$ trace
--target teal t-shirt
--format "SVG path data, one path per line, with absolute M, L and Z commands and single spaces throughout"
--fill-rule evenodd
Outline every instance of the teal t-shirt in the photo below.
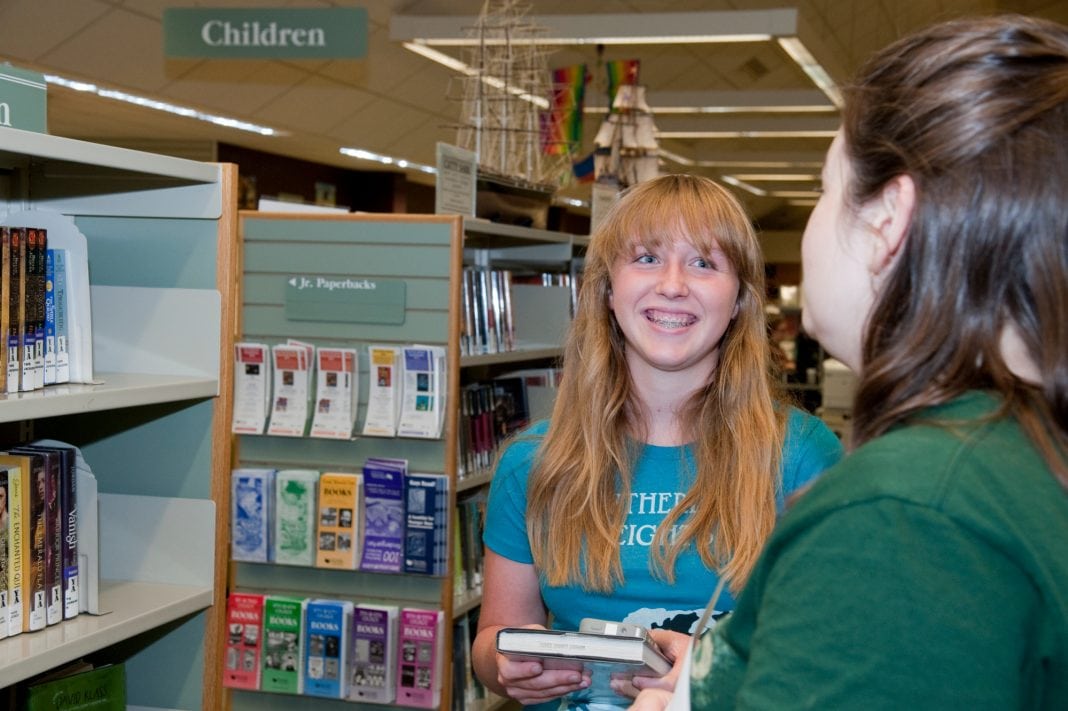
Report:
M 676 585 L 669 584 L 653 575 L 649 567 L 650 546 L 657 526 L 693 482 L 693 457 L 689 447 L 662 447 L 647 445 L 642 448 L 633 473 L 630 508 L 619 540 L 625 583 L 610 593 L 587 592 L 577 585 L 540 587 L 543 599 L 553 617 L 553 628 L 575 630 L 584 616 L 638 624 L 651 629 L 666 628 L 691 634 L 719 580 L 715 572 L 706 568 L 695 549 L 679 556 L 676 568 Z M 501 458 L 491 486 L 483 542 L 497 554 L 520 563 L 533 563 L 526 527 L 526 495 L 531 463 L 549 423 L 539 422 L 510 444 Z M 835 435 L 818 419 L 791 407 L 788 419 L 782 461 L 782 484 L 777 497 L 781 511 L 784 499 L 841 458 L 842 447 Z M 726 591 L 720 598 L 717 613 L 733 610 L 734 600 Z M 571 708 L 598 708 L 572 698 Z M 629 706 L 628 700 L 620 697 L 618 705 Z

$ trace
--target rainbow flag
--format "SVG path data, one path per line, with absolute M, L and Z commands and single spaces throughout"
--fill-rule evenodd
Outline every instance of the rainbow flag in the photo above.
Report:
M 605 63 L 605 67 L 608 84 L 608 106 L 612 106 L 618 87 L 623 84 L 637 85 L 640 68 L 640 60 L 636 59 L 629 60 L 614 60 Z
M 581 143 L 582 135 L 583 104 L 587 79 L 587 69 L 585 63 L 553 70 L 552 75 L 552 104 L 549 111 L 542 115 L 541 135 L 543 152 L 548 155 L 568 155 L 577 151 Z

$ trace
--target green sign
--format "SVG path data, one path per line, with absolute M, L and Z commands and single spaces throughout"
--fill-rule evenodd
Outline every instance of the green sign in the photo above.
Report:
M 368 17 L 366 8 L 262 8 L 258 9 L 181 7 L 164 9 L 163 22 L 165 56 L 171 58 L 300 59 L 358 59 L 366 56 Z
M 285 317 L 289 320 L 403 325 L 405 319 L 406 293 L 406 282 L 399 280 L 387 280 L 350 277 L 301 275 L 287 278 L 285 289 Z
M 42 74 L 0 63 L 0 126 L 45 133 L 47 132 L 47 87 Z

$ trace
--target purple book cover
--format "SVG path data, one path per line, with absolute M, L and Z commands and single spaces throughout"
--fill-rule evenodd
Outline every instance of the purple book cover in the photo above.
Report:
M 360 568 L 365 571 L 401 573 L 403 566 L 403 549 L 405 516 L 404 497 L 404 474 L 407 464 L 402 460 L 368 459 L 363 468 L 364 486 L 364 525 L 363 552 Z
M 381 703 L 392 703 L 395 695 L 394 666 L 394 656 L 396 652 L 398 625 L 398 608 L 394 606 L 367 604 L 357 604 L 353 610 L 351 670 L 352 674 L 348 700 Z

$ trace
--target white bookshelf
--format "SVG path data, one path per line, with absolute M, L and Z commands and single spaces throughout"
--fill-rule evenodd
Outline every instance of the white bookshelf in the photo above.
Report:
M 14 429 L 27 439 L 46 437 L 78 445 L 96 478 L 99 496 L 100 615 L 83 614 L 54 626 L 0 640 L 0 687 L 6 687 L 90 654 L 127 664 L 128 700 L 132 706 L 218 708 L 217 655 L 224 635 L 224 616 L 212 613 L 225 591 L 225 566 L 219 565 L 219 532 L 228 528 L 229 408 L 217 395 L 230 387 L 231 318 L 234 284 L 231 261 L 236 253 L 236 168 L 0 127 L 0 222 L 50 229 L 71 223 L 86 239 L 92 297 L 92 379 L 25 393 L 0 394 L 0 423 L 9 423 L 2 445 L 14 444 Z
M 212 588 L 131 581 L 102 581 L 100 588 L 101 609 L 110 611 L 100 615 L 83 614 L 71 620 L 35 633 L 24 633 L 0 641 L 0 687 L 5 687 L 119 642 L 160 627 L 208 607 L 212 601 Z

